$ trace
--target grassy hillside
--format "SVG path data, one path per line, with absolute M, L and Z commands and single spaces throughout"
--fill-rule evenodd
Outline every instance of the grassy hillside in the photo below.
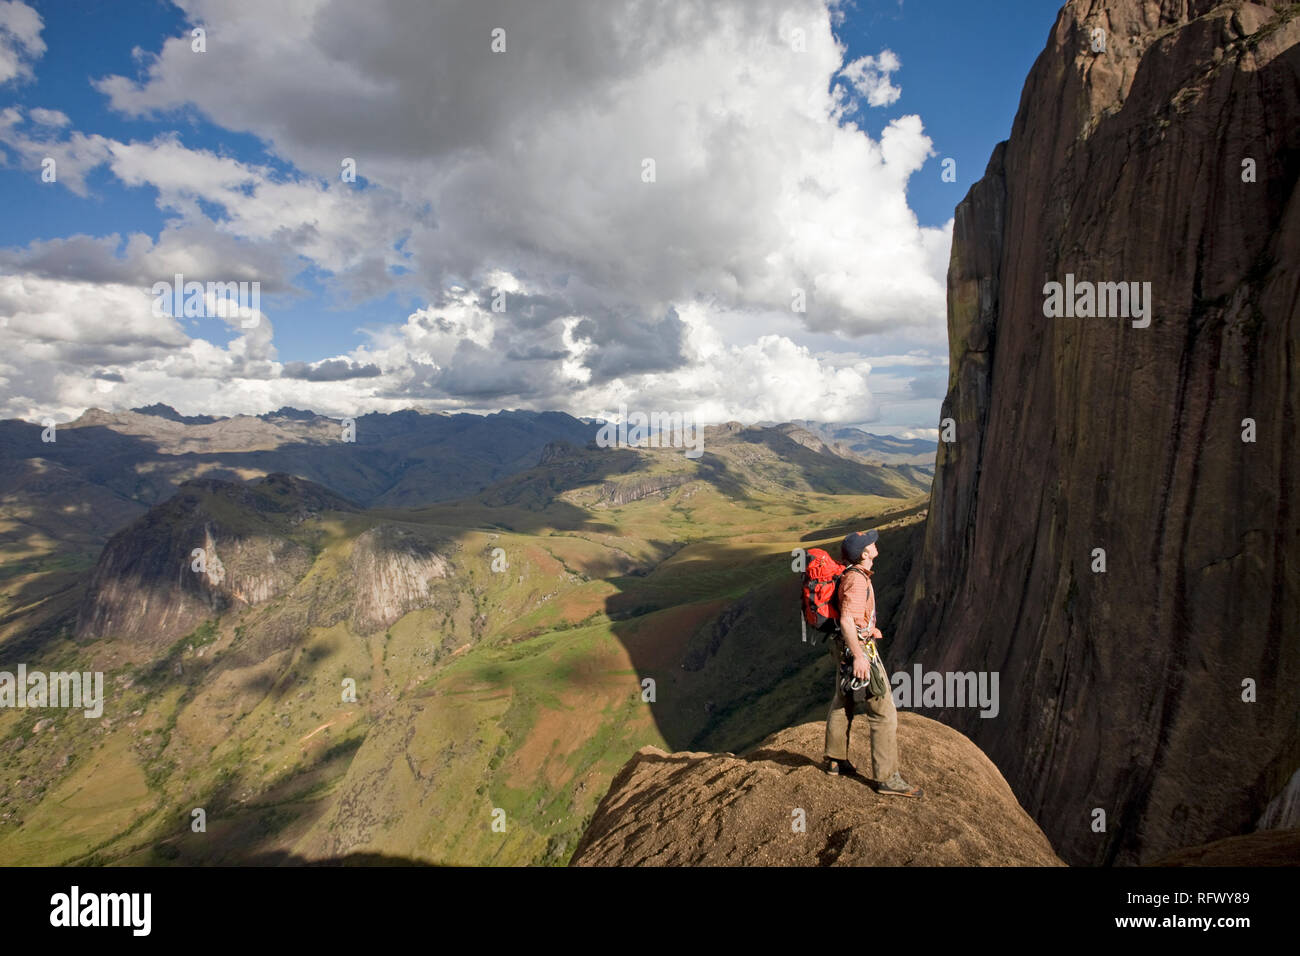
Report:
M 85 719 L 80 712 L 0 710 L 0 863 L 186 864 L 354 859 L 467 864 L 564 864 L 613 774 L 639 746 L 737 751 L 796 721 L 824 715 L 831 679 L 826 651 L 801 643 L 791 549 L 832 543 L 853 527 L 884 526 L 877 579 L 885 629 L 907 571 L 925 490 L 899 472 L 823 456 L 764 431 L 717 437 L 699 463 L 672 451 L 554 449 L 549 462 L 460 502 L 407 511 L 317 511 L 300 519 L 293 536 L 313 543 L 310 566 L 293 587 L 258 605 L 230 607 L 159 651 L 125 633 L 78 644 L 66 630 L 30 647 L 29 669 L 103 669 L 108 693 L 103 719 Z M 382 627 L 357 610 L 397 587 L 391 578 L 409 564 L 412 540 L 446 572 Z M 205 814 L 205 832 L 193 830 L 195 808 Z M 356 701 L 344 700 L 345 681 L 355 682 Z

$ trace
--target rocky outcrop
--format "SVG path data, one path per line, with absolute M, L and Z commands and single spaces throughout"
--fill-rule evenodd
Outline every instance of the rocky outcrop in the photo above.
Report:
M 353 589 L 352 624 L 356 633 L 367 633 L 390 625 L 408 612 L 431 604 L 430 582 L 449 577 L 451 569 L 447 560 L 440 554 L 436 543 L 426 539 L 422 531 L 385 523 L 363 532 L 354 543 L 350 557 L 351 585 Z
M 664 475 L 660 476 L 645 476 L 616 481 L 605 482 L 601 487 L 600 503 L 614 508 L 655 495 L 660 495 L 670 491 L 690 481 L 692 476 L 686 475 Z
M 1300 292 L 1300 4 L 1197 1 L 1073 0 L 1065 5 L 1027 81 L 1012 132 L 956 211 L 949 277 L 950 382 L 941 416 L 955 420 L 956 440 L 939 447 L 923 556 L 916 563 L 890 666 L 999 671 L 1003 700 L 996 720 L 959 708 L 936 714 L 985 749 L 1064 858 L 1072 863 L 1137 863 L 1249 829 L 1300 764 L 1300 641 L 1300 514 L 1297 510 Z M 1150 282 L 1150 317 L 1047 318 L 1047 282 Z
M 312 549 L 293 532 L 303 522 L 327 512 L 356 511 L 355 506 L 324 488 L 284 475 L 273 475 L 252 486 L 214 480 L 194 480 L 183 483 L 174 496 L 110 539 L 96 564 L 78 616 L 77 635 L 82 639 L 118 638 L 152 653 L 233 606 L 258 606 L 287 591 L 302 578 L 313 560 Z
M 537 462 L 538 466 L 542 466 L 581 458 L 581 451 L 570 443 L 562 440 L 548 443 L 543 448 Z
M 775 733 L 747 755 L 665 752 L 653 747 L 642 748 L 613 780 L 570 861 L 575 866 L 653 865 L 914 866 L 955 865 L 1063 865 L 1039 828 L 1019 805 L 998 770 L 968 739 L 944 725 L 912 713 L 899 714 L 899 748 L 907 757 L 906 777 L 928 791 L 918 800 L 880 796 L 861 778 L 828 776 L 819 765 L 825 724 L 816 721 Z M 850 757 L 859 767 L 871 766 L 866 732 L 853 735 Z

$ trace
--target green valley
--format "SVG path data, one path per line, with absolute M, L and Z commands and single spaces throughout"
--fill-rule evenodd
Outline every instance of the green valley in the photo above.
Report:
M 469 497 L 410 509 L 362 508 L 306 480 L 276 474 L 252 484 L 196 479 L 110 540 L 97 564 L 34 638 L 29 631 L 0 645 L 23 648 L 33 666 L 103 670 L 108 691 L 102 720 L 59 711 L 0 712 L 0 862 L 154 865 L 293 863 L 564 864 L 614 774 L 640 746 L 737 752 L 781 728 L 824 714 L 831 674 L 825 649 L 802 642 L 792 550 L 836 543 L 854 527 L 882 528 L 878 586 L 885 625 L 901 596 L 924 511 L 928 474 L 841 457 L 793 427 L 744 429 L 710 428 L 706 454 L 696 462 L 674 450 L 579 448 L 563 441 L 546 446 L 539 463 Z M 186 566 L 194 547 L 211 555 L 203 575 Z

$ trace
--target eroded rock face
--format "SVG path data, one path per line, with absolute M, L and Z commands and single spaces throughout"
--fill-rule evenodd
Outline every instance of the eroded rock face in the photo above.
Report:
M 1300 20 L 1295 4 L 1163 0 L 1074 0 L 1066 4 L 1026 84 L 1012 133 L 956 212 L 949 278 L 950 384 L 942 415 L 956 422 L 956 442 L 940 444 L 924 551 L 910 579 L 908 608 L 888 652 L 890 669 L 920 661 L 927 669 L 999 671 L 1002 691 L 1000 718 L 982 720 L 972 708 L 929 712 L 966 733 L 992 758 L 1063 857 L 1071 863 L 1135 863 L 1248 830 L 1300 764 L 1300 640 L 1300 521 L 1297 510 L 1297 352 L 1300 323 Z M 1149 282 L 1155 308 L 1145 329 L 1127 318 L 1047 318 L 1044 285 L 1069 275 L 1091 282 Z M 1243 443 L 1243 419 L 1254 420 L 1256 441 Z M 1098 807 L 1107 813 L 1104 833 L 1091 828 Z M 1095 548 L 1105 551 L 1105 573 L 1094 572 Z M 1104 30 L 1105 52 L 1094 51 L 1094 29 Z M 1243 702 L 1245 680 L 1255 682 L 1256 700 Z
M 153 653 L 231 607 L 260 605 L 292 588 L 312 564 L 312 550 L 289 532 L 310 518 L 326 512 L 356 510 L 351 503 L 318 486 L 284 475 L 273 475 L 252 486 L 216 480 L 195 480 L 183 483 L 175 495 L 108 540 L 96 565 L 78 616 L 77 635 L 82 639 L 116 638 Z
M 610 507 L 616 507 L 669 491 L 682 485 L 690 480 L 689 476 L 674 475 L 670 476 L 639 477 L 616 482 L 607 482 L 602 486 L 601 501 Z
M 355 542 L 350 559 L 351 581 L 354 592 L 352 623 L 356 633 L 367 633 L 390 625 L 411 610 L 429 606 L 432 601 L 429 586 L 432 581 L 449 577 L 450 565 L 438 550 L 437 543 L 426 539 L 422 531 L 391 524 L 381 524 L 362 533 Z
M 998 770 L 970 741 L 947 726 L 913 713 L 900 713 L 898 735 L 906 779 L 927 789 L 920 799 L 879 796 L 862 779 L 828 776 L 820 766 L 825 723 L 808 723 L 773 734 L 749 754 L 667 753 L 653 747 L 642 748 L 615 778 L 596 811 L 570 862 L 575 866 L 682 865 L 853 865 L 864 866 L 1009 865 L 1062 866 L 1041 830 L 1020 807 Z M 859 767 L 871 766 L 866 729 L 854 727 L 849 758 Z

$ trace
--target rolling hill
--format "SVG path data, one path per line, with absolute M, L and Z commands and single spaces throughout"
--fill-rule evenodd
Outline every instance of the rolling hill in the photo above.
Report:
M 0 862 L 13 863 L 203 864 L 384 859 L 427 863 L 564 864 L 616 771 L 640 748 L 739 750 L 788 725 L 824 715 L 830 677 L 825 651 L 802 641 L 791 550 L 829 542 L 866 523 L 883 528 L 878 586 L 886 625 L 907 577 L 927 486 L 910 467 L 877 467 L 821 449 L 801 431 L 729 425 L 706 431 L 706 454 L 694 460 L 673 449 L 591 447 L 561 438 L 546 442 L 530 465 L 469 496 L 407 508 L 388 507 L 384 494 L 363 502 L 300 475 L 274 473 L 248 483 L 196 477 L 113 535 L 89 572 L 82 570 L 36 630 L 21 630 L 0 642 L 8 659 L 21 650 L 30 668 L 103 670 L 108 690 L 103 719 L 57 710 L 0 712 Z

